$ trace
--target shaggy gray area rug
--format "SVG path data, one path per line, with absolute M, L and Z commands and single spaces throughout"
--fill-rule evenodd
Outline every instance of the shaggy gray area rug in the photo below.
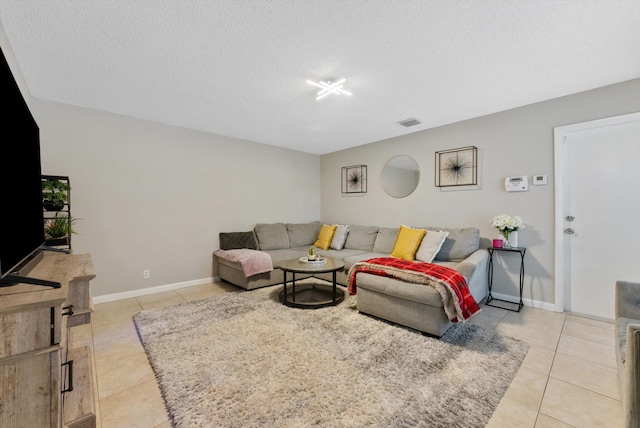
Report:
M 139 312 L 134 318 L 138 332 L 156 376 L 174 427 L 482 427 L 486 425 L 526 355 L 529 345 L 473 324 L 455 324 L 440 340 L 358 313 L 354 296 L 349 296 L 339 306 L 310 310 L 288 308 L 277 301 L 281 285 L 247 292 L 233 292 L 205 300 Z

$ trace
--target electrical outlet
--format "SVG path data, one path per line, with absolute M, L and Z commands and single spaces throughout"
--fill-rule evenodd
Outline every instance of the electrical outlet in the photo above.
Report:
M 149 279 L 150 277 L 150 270 L 143 270 L 143 279 Z

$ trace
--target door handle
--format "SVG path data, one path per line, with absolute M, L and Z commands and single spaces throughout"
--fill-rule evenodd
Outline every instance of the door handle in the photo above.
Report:
M 61 391 L 62 394 L 73 391 L 73 360 L 70 360 L 66 362 L 61 364 L 63 366 L 67 365 L 68 369 L 68 379 L 69 383 L 67 388 Z
M 571 228 L 567 228 L 564 230 L 565 234 L 571 235 L 575 233 L 575 230 Z

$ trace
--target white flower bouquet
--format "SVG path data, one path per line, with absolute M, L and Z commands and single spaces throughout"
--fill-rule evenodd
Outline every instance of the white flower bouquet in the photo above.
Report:
M 504 213 L 494 217 L 492 221 L 492 226 L 496 228 L 500 233 L 508 235 L 510 232 L 516 231 L 526 228 L 521 217 L 517 216 L 512 217 Z
M 509 246 L 509 236 L 511 233 L 525 228 L 522 218 L 518 216 L 514 216 L 512 217 L 503 213 L 499 215 L 494 217 L 492 221 L 492 226 L 496 228 L 504 238 L 506 244 Z

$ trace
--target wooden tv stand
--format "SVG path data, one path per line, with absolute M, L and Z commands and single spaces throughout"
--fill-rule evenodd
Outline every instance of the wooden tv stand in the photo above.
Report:
M 90 254 L 74 254 L 44 253 L 43 258 L 28 275 L 32 277 L 61 283 L 61 287 L 57 289 L 29 284 L 20 284 L 0 289 L 0 404 L 0 426 L 59 427 L 83 428 L 96 426 L 93 380 L 90 351 L 87 346 L 74 348 L 69 333 L 69 327 L 90 323 L 92 307 L 90 292 L 90 282 L 95 276 Z

